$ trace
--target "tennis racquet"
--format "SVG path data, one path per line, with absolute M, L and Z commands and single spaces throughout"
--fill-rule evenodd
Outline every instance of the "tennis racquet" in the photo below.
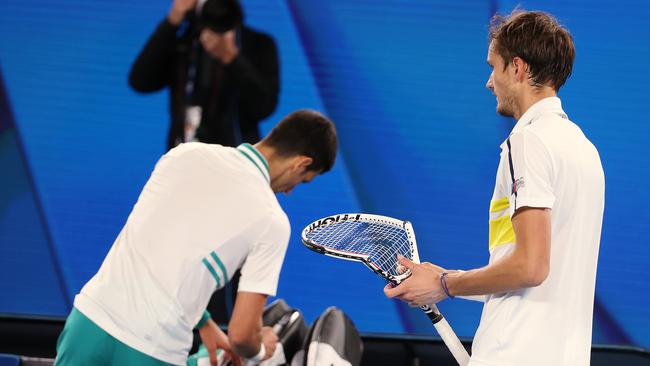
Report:
M 410 222 L 383 216 L 357 213 L 348 213 L 323 218 L 310 224 L 302 232 L 302 241 L 305 246 L 318 253 L 341 259 L 361 262 L 374 272 L 395 285 L 400 283 L 411 275 L 410 271 L 403 272 L 397 258 L 398 253 L 414 262 L 419 264 L 419 256 L 413 229 Z M 469 355 L 452 329 L 434 304 L 421 307 L 460 366 L 466 366 L 469 362 Z

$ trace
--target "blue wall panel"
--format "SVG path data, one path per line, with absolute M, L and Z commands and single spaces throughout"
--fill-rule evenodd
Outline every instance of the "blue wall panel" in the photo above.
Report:
M 19 134 L 13 121 L 13 117 L 0 74 L 0 164 L 1 170 L 0 209 L 0 272 L 0 313 L 20 315 L 56 316 L 66 312 L 70 303 L 66 295 L 56 261 L 57 253 L 53 250 L 47 227 L 35 192 L 30 170 L 20 145 Z

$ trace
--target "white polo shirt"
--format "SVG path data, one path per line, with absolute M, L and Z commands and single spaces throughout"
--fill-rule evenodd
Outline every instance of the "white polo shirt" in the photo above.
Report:
M 551 247 L 550 270 L 548 277 L 540 286 L 521 290 L 487 296 L 480 323 L 473 344 L 470 366 L 550 366 L 589 366 L 592 332 L 592 320 L 597 262 L 604 206 L 604 176 L 598 152 L 578 127 L 568 119 L 562 108 L 560 98 L 552 97 L 543 99 L 529 108 L 517 123 L 509 137 L 501 146 L 501 157 L 496 179 L 496 184 L 490 207 L 490 232 L 489 239 L 490 263 L 497 261 L 513 250 L 516 244 L 511 218 L 516 209 L 526 206 L 551 209 Z
M 253 146 L 246 144 L 234 148 L 198 143 L 187 143 L 175 148 L 160 159 L 125 224 L 98 272 L 83 288 L 75 299 L 74 306 L 108 333 L 129 346 L 155 358 L 172 364 L 185 365 L 192 342 L 192 330 L 201 317 L 213 292 L 226 284 L 237 268 L 242 268 L 238 290 L 275 296 L 279 276 L 290 233 L 289 222 L 270 186 L 268 165 L 264 158 Z

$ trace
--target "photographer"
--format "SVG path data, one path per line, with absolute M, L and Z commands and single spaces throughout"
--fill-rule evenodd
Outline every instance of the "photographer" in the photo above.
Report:
M 167 148 L 172 148 L 183 142 L 197 141 L 232 146 L 245 142 L 254 143 L 260 139 L 258 127 L 259 122 L 272 114 L 277 104 L 279 89 L 279 69 L 276 45 L 270 36 L 253 30 L 243 24 L 244 14 L 238 0 L 208 0 L 204 2 L 195 0 L 174 0 L 168 14 L 152 34 L 132 66 L 129 77 L 129 84 L 134 90 L 144 93 L 154 92 L 169 86 L 170 120 Z

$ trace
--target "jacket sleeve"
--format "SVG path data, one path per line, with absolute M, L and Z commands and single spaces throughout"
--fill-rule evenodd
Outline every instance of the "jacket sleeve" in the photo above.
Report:
M 165 18 L 157 27 L 132 65 L 129 75 L 129 85 L 136 91 L 143 93 L 157 91 L 168 85 L 172 77 L 176 40 L 176 34 L 178 27 L 174 26 Z
M 227 66 L 227 72 L 232 74 L 233 80 L 238 86 L 240 105 L 239 111 L 243 116 L 242 120 L 256 122 L 270 116 L 277 107 L 279 91 L 279 66 L 276 45 L 272 38 L 265 36 L 261 36 L 256 50 L 257 54 L 251 54 L 245 55 L 240 53 L 231 64 Z

